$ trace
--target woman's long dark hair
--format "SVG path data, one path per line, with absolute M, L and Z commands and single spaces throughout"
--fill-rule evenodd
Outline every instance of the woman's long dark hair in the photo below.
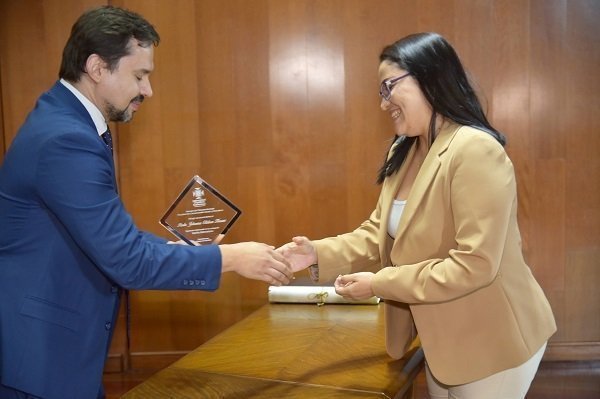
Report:
M 418 83 L 425 97 L 432 107 L 433 111 L 429 127 L 429 146 L 435 138 L 436 125 L 435 121 L 438 114 L 459 124 L 474 127 L 488 133 L 504 146 L 506 142 L 505 137 L 490 124 L 487 119 L 475 92 L 469 82 L 463 67 L 456 53 L 449 43 L 440 35 L 436 33 L 420 33 L 407 36 L 384 48 L 380 56 L 380 62 L 387 61 L 393 63 L 410 74 Z M 416 141 L 416 137 L 401 137 L 399 143 L 391 157 L 385 161 L 378 174 L 377 184 L 383 183 L 384 179 L 398 171 L 403 163 L 410 149 Z

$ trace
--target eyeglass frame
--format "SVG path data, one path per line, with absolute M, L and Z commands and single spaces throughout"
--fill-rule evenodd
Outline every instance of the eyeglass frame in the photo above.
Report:
M 406 74 L 394 78 L 390 78 L 383 81 L 380 86 L 379 93 L 380 97 L 387 101 L 390 101 L 393 88 L 400 80 L 410 75 L 410 73 L 406 73 Z M 385 87 L 387 91 L 387 95 L 386 96 L 383 92 L 383 88 Z

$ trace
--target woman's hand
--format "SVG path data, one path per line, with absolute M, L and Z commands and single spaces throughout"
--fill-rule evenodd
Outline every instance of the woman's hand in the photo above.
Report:
M 334 284 L 335 289 L 337 294 L 347 299 L 356 300 L 361 300 L 370 298 L 375 295 L 372 289 L 372 279 L 375 273 L 367 272 L 360 272 L 351 274 L 338 276 Z
M 278 252 L 288 261 L 292 268 L 293 272 L 297 272 L 303 270 L 312 265 L 318 263 L 317 254 L 312 242 L 306 237 L 302 236 L 293 237 L 292 242 L 283 245 L 276 250 Z

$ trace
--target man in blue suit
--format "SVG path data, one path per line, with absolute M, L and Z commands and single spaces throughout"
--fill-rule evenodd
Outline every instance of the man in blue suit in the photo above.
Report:
M 153 95 L 148 77 L 153 69 L 153 50 L 160 38 L 151 24 L 135 13 L 115 7 L 102 7 L 85 12 L 75 24 L 64 50 L 58 83 L 40 97 L 13 141 L 0 168 L 0 398 L 82 399 L 103 397 L 102 371 L 109 346 L 122 289 L 213 290 L 218 289 L 221 273 L 229 271 L 277 285 L 288 283 L 292 275 L 289 265 L 268 245 L 257 243 L 200 246 L 170 245 L 163 239 L 138 229 L 124 207 L 117 193 L 111 141 L 101 136 L 110 121 L 128 122 L 146 97 Z

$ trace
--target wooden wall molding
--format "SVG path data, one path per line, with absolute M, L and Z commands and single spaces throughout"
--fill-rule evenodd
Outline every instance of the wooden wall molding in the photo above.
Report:
M 545 354 L 543 358 L 544 361 L 600 361 L 600 342 L 589 342 L 555 343 L 549 343 Z

